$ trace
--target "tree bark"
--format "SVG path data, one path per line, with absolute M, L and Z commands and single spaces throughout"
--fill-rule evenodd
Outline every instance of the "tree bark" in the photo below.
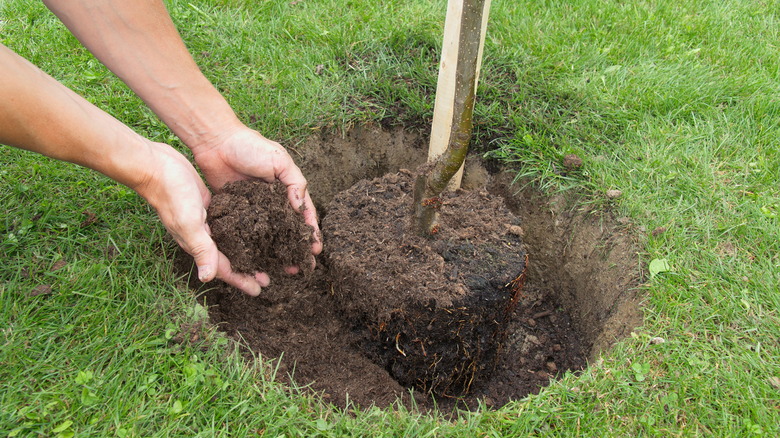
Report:
M 486 0 L 449 0 L 462 2 L 462 9 L 459 24 L 454 96 L 451 126 L 447 148 L 432 164 L 430 169 L 417 178 L 414 193 L 414 221 L 418 233 L 430 236 L 438 231 L 438 211 L 441 206 L 440 195 L 446 189 L 449 182 L 462 166 L 469 148 L 473 125 L 472 120 L 484 30 L 483 15 L 487 13 Z

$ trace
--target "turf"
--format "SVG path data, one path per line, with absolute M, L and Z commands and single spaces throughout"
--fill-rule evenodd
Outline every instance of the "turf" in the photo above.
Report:
M 494 411 L 467 413 L 456 419 L 374 408 L 347 415 L 274 381 L 274 370 L 267 362 L 245 363 L 232 343 L 203 321 L 203 311 L 175 277 L 169 261 L 173 248 L 153 213 L 133 192 L 93 172 L 7 147 L 0 148 L 0 434 L 15 436 L 520 436 L 532 434 L 556 436 L 780 436 L 780 243 L 780 199 L 778 26 L 780 2 L 579 0 L 493 3 L 476 110 L 475 151 L 513 166 L 521 178 L 546 190 L 582 190 L 590 200 L 629 218 L 643 238 L 638 260 L 648 271 L 643 290 L 646 323 L 582 373 L 568 375 L 536 395 Z M 425 132 L 430 123 L 445 2 L 418 0 L 387 2 L 324 0 L 242 2 L 197 0 L 168 2 L 168 7 L 194 57 L 247 123 L 291 147 L 313 132 L 375 122 Z M 162 123 L 83 48 L 39 2 L 0 1 L 0 41 L 147 137 L 181 146 Z M 585 165 L 576 174 L 561 172 L 562 157 L 570 152 L 582 157 Z M 617 200 L 605 196 L 611 188 L 623 192 Z

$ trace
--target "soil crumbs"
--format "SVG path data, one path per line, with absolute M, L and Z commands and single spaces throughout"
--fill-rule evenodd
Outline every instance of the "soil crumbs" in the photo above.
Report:
M 423 410 L 436 408 L 446 411 L 456 408 L 476 409 L 481 400 L 487 407 L 500 407 L 508 402 L 537 392 L 553 378 L 569 370 L 580 370 L 585 366 L 589 347 L 573 325 L 568 313 L 563 310 L 549 292 L 530 285 L 519 295 L 519 303 L 505 323 L 506 334 L 492 371 L 469 386 L 469 392 L 463 395 L 434 397 L 426 392 L 403 386 L 391 376 L 392 366 L 365 351 L 366 338 L 345 315 L 343 304 L 339 304 L 326 266 L 319 262 L 314 272 L 296 276 L 275 275 L 259 297 L 249 297 L 220 282 L 209 283 L 199 297 L 208 308 L 212 322 L 258 355 L 280 360 L 278 377 L 321 394 L 326 401 L 343 408 L 376 406 L 385 407 L 397 402 Z M 466 191 L 459 199 L 459 209 L 482 211 L 485 203 L 484 192 L 471 196 Z M 213 218 L 233 217 L 239 223 L 256 223 L 241 216 L 252 211 L 222 206 L 213 211 Z M 521 232 L 519 225 L 511 224 L 511 231 L 501 222 L 494 233 Z M 237 233 L 245 233 L 240 228 L 254 225 L 223 226 L 224 231 L 235 227 Z M 246 205 L 246 198 L 232 199 L 240 205 Z M 394 268 L 402 272 L 406 267 L 399 265 Z M 369 214 L 360 220 L 371 220 Z
M 208 221 L 212 234 L 220 249 L 229 259 L 234 270 L 243 273 L 265 272 L 271 275 L 282 275 L 286 266 L 301 266 L 307 273 L 312 269 L 309 260 L 311 251 L 312 229 L 301 220 L 301 216 L 294 211 L 288 201 L 286 187 L 278 181 L 271 184 L 257 180 L 250 181 L 238 181 L 227 184 L 213 197 L 208 209 Z

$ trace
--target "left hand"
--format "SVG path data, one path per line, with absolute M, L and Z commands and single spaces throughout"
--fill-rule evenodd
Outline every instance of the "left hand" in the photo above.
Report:
M 256 178 L 271 182 L 277 179 L 287 186 L 289 201 L 295 211 L 303 215 L 304 221 L 313 228 L 312 254 L 309 261 L 313 267 L 315 263 L 315 256 L 322 251 L 321 235 L 317 219 L 317 214 L 308 190 L 307 181 L 288 153 L 279 143 L 269 140 L 256 131 L 241 125 L 214 137 L 210 144 L 192 148 L 196 162 L 203 172 L 212 189 L 218 190 L 228 182 Z M 288 267 L 287 272 L 293 274 L 298 271 L 298 267 Z
M 194 258 L 197 266 L 199 279 L 203 282 L 211 281 L 216 277 L 252 296 L 260 295 L 261 287 L 267 286 L 271 282 L 267 274 L 258 273 L 253 276 L 234 272 L 227 257 L 219 251 L 211 236 L 206 220 L 206 209 L 211 199 L 210 192 L 190 162 L 182 155 L 166 144 L 149 142 L 154 159 L 150 162 L 149 176 L 133 188 L 153 206 L 162 222 L 180 246 Z

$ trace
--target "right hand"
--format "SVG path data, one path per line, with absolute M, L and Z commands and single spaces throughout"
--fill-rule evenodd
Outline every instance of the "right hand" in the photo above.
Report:
M 228 182 L 256 178 L 271 182 L 277 179 L 288 187 L 288 199 L 294 210 L 302 214 L 306 223 L 312 227 L 313 233 L 312 253 L 309 262 L 313 268 L 316 256 L 321 252 L 323 247 L 315 208 L 310 196 L 305 178 L 288 153 L 279 143 L 269 140 L 257 132 L 241 124 L 219 135 L 211 135 L 213 139 L 210 144 L 191 147 L 196 162 L 203 172 L 208 182 L 216 191 Z M 288 267 L 287 272 L 293 274 L 298 271 L 298 267 Z

